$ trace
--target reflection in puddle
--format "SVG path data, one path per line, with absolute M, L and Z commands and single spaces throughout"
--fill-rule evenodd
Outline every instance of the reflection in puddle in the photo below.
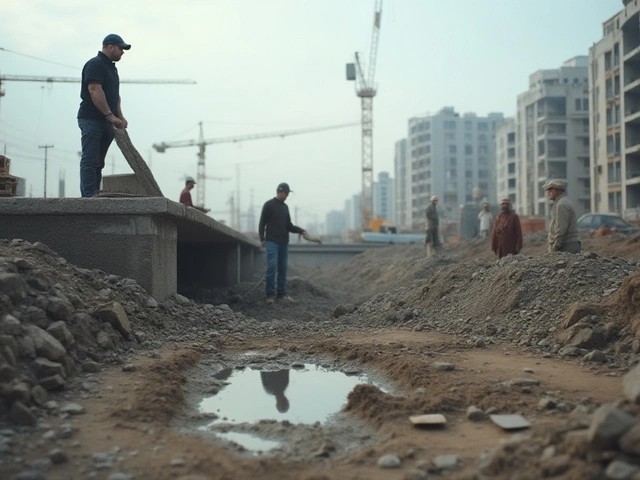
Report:
M 202 413 L 215 413 L 220 417 L 209 425 L 224 423 L 254 423 L 260 420 L 287 420 L 292 423 L 312 424 L 316 422 L 325 422 L 329 416 L 340 411 L 346 401 L 347 394 L 358 384 L 369 382 L 366 376 L 348 376 L 342 372 L 332 371 L 317 365 L 305 365 L 304 370 L 292 370 L 286 369 L 270 372 L 260 371 L 249 368 L 242 370 L 226 369 L 215 375 L 216 379 L 230 382 L 218 394 L 203 399 L 199 406 Z
M 280 446 L 280 442 L 262 439 L 262 438 L 246 433 L 235 432 L 217 433 L 216 431 L 216 436 L 228 441 L 234 442 L 250 451 L 259 452 L 259 451 L 266 452 Z

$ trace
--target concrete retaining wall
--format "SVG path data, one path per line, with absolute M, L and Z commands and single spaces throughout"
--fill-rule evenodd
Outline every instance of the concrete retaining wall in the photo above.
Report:
M 163 198 L 88 198 L 68 199 L 0 198 L 0 238 L 21 238 L 32 242 L 41 241 L 76 265 L 88 268 L 97 268 L 106 272 L 134 279 L 151 295 L 160 300 L 176 293 L 179 286 L 199 284 L 205 287 L 223 286 L 251 279 L 254 272 L 254 254 L 259 248 L 259 244 L 196 210 Z

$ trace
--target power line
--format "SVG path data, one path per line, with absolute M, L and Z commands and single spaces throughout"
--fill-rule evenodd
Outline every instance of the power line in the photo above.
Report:
M 30 55 L 17 52 L 1 47 L 0 46 L 0 51 L 4 51 L 10 53 L 20 56 L 33 59 L 47 63 L 69 68 L 76 70 L 80 70 L 79 67 L 72 66 L 49 60 Z

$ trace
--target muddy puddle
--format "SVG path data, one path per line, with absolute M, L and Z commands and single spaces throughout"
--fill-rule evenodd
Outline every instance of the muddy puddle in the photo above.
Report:
M 188 394 L 188 411 L 176 421 L 174 427 L 183 432 L 204 437 L 226 449 L 246 456 L 267 455 L 292 460 L 321 459 L 347 453 L 377 440 L 373 431 L 360 420 L 342 411 L 349 394 L 357 384 L 371 384 L 384 391 L 390 391 L 390 385 L 373 372 L 366 372 L 353 366 L 321 358 L 295 357 L 282 351 L 272 352 L 247 352 L 232 356 L 206 358 L 189 373 Z

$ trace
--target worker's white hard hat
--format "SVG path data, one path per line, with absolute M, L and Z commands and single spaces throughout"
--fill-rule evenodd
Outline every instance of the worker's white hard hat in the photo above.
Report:
M 188 183 L 193 182 L 194 184 L 196 183 L 194 178 L 190 176 L 187 176 L 185 180 L 185 183 Z
M 439 199 L 437 195 L 435 195 L 431 197 L 431 201 L 433 202 L 434 201 L 438 201 Z

